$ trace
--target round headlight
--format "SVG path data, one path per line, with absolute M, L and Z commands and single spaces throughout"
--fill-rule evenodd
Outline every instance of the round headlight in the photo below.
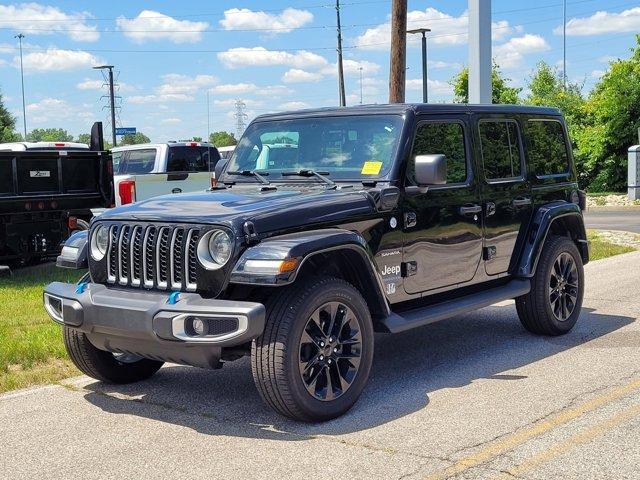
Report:
M 105 256 L 108 247 L 109 239 L 109 231 L 108 227 L 104 226 L 98 226 L 94 231 L 91 237 L 91 255 L 94 260 L 99 261 Z
M 204 235 L 198 246 L 198 256 L 200 261 L 205 268 L 212 270 L 221 268 L 228 262 L 232 255 L 233 245 L 231 237 L 224 230 L 213 230 Z

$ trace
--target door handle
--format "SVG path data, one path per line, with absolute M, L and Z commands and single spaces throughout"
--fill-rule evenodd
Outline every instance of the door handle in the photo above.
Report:
M 482 212 L 482 208 L 480 205 L 474 204 L 475 205 L 461 206 L 459 209 L 460 214 L 463 215 L 477 214 Z
M 522 198 L 517 198 L 512 201 L 512 205 L 515 207 L 520 207 L 530 205 L 532 204 L 532 199 L 529 197 L 520 197 Z

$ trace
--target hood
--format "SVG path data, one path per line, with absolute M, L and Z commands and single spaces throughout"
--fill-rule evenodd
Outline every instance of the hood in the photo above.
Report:
M 221 224 L 243 223 L 248 220 L 253 221 L 257 231 L 261 232 L 323 222 L 334 222 L 372 213 L 376 210 L 373 199 L 365 190 L 348 188 L 339 190 L 322 189 L 261 191 L 254 187 L 235 186 L 230 189 L 191 193 L 166 195 L 105 211 L 99 218 L 106 220 L 166 222 L 178 223 Z

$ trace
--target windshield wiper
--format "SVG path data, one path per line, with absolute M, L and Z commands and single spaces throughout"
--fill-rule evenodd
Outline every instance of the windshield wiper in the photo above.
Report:
M 324 183 L 330 188 L 336 188 L 337 186 L 335 182 L 325 176 L 325 175 L 329 175 L 329 172 L 317 172 L 313 170 L 309 169 L 303 169 L 296 171 L 282 172 L 282 177 L 289 176 L 316 177 Z
M 267 171 L 261 174 L 254 170 L 242 170 L 240 171 L 230 171 L 224 172 L 229 175 L 248 176 L 252 176 L 259 180 L 262 184 L 267 185 L 271 183 L 266 179 L 265 176 L 270 174 Z

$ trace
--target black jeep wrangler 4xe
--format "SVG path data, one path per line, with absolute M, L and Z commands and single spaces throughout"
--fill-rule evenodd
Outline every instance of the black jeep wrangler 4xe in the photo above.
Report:
M 90 269 L 78 284 L 50 283 L 44 291 L 44 305 L 50 316 L 64 326 L 64 341 L 70 357 L 81 371 L 101 381 L 118 383 L 135 382 L 151 376 L 166 362 L 212 368 L 250 354 L 254 379 L 261 396 L 275 411 L 301 421 L 322 421 L 344 414 L 356 401 L 365 386 L 372 363 L 375 332 L 396 333 L 419 327 L 507 299 L 515 299 L 518 315 L 525 328 L 538 335 L 562 335 L 571 330 L 580 313 L 584 287 L 583 265 L 588 261 L 588 248 L 582 214 L 585 197 L 578 189 L 570 142 L 562 115 L 557 109 L 515 106 L 429 105 L 395 104 L 301 111 L 260 116 L 250 124 L 229 161 L 216 170 L 217 186 L 206 192 L 159 197 L 108 211 L 93 221 L 89 232 L 79 232 L 70 239 L 57 263 L 64 266 Z

